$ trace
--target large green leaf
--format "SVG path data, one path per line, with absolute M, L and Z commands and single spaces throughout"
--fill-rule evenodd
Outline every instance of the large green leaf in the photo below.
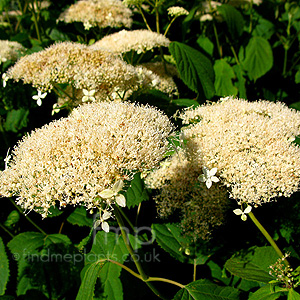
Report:
M 244 60 L 242 63 L 244 68 L 248 73 L 248 75 L 251 80 L 255 80 L 259 78 L 268 72 L 272 68 L 273 64 L 273 54 L 271 46 L 267 40 L 259 36 L 253 36 L 250 40 L 245 50 L 246 51 Z
M 219 286 L 205 279 L 203 279 L 191 283 L 187 285 L 178 292 L 172 300 L 239 300 L 239 292 L 236 288 Z
M 93 219 L 89 216 L 85 207 L 77 207 L 74 211 L 67 219 L 67 221 L 74 225 L 83 226 L 93 227 Z
M 7 113 L 6 122 L 5 120 L 4 127 L 7 132 L 8 131 L 17 132 L 21 129 L 27 126 L 28 120 L 29 110 L 22 108 L 21 108 L 17 110 L 12 110 Z
M 275 300 L 282 296 L 283 289 L 279 287 L 275 286 L 274 288 L 272 285 L 269 284 L 262 287 L 255 292 L 250 295 L 249 300 Z
M 271 246 L 266 247 L 255 247 L 252 252 L 247 255 L 243 257 L 239 257 L 235 256 L 229 259 L 225 264 L 225 268 L 232 274 L 241 278 L 253 281 L 267 283 L 274 279 L 269 273 L 269 266 L 275 263 L 278 258 L 277 254 Z
M 300 300 L 300 294 L 293 289 L 289 289 L 288 296 L 288 300 Z
M 222 15 L 227 25 L 229 31 L 232 37 L 233 38 L 237 38 L 241 36 L 243 32 L 244 26 L 244 21 L 243 17 L 239 11 L 232 6 L 227 4 L 223 4 L 223 5 L 217 7 L 218 12 Z
M 204 93 L 205 97 L 208 99 L 212 98 L 215 94 L 214 83 L 214 74 L 213 67 L 209 59 L 204 55 L 200 52 L 196 50 L 191 47 L 179 42 L 172 42 L 169 47 L 171 53 L 175 59 L 178 71 L 183 82 L 192 90 L 199 93 Z
M 196 41 L 199 46 L 209 55 L 211 56 L 213 55 L 214 45 L 208 37 L 202 35 L 196 40 L 198 41 Z
M 300 67 L 299 70 L 296 72 L 295 77 L 295 82 L 296 84 L 300 83 Z
M 0 238 L 0 295 L 4 295 L 6 288 L 7 283 L 9 278 L 9 266 L 8 259 L 6 253 L 4 244 L 1 237 Z
M 275 27 L 273 23 L 259 16 L 257 24 L 254 29 L 252 33 L 253 36 L 260 36 L 268 40 L 268 39 L 272 38 L 271 37 L 275 32 Z
M 127 191 L 125 195 L 126 199 L 126 206 L 129 208 L 136 206 L 143 201 L 149 200 L 149 196 L 147 190 L 143 181 L 141 178 L 141 175 L 142 174 L 139 173 L 135 174 L 134 179 L 130 182 L 130 186 Z
M 106 262 L 95 262 L 91 264 L 90 264 L 84 268 L 83 272 L 84 274 L 80 288 L 76 298 L 76 300 L 92 300 L 94 295 L 94 290 L 96 282 L 96 281 L 101 270 L 101 269 L 105 263 Z
M 216 77 L 215 80 L 215 84 L 216 94 L 220 96 L 229 96 L 231 95 L 236 96 L 238 92 L 237 88 L 233 84 L 232 80 L 235 79 L 235 74 L 231 66 L 223 59 L 215 60 L 214 69 Z
M 153 234 L 158 244 L 167 252 L 176 259 L 182 262 L 186 262 L 192 264 L 200 265 L 205 263 L 209 258 L 208 256 L 202 254 L 197 252 L 191 245 L 191 241 L 187 238 L 183 237 L 181 230 L 178 224 L 174 223 L 169 223 L 167 224 L 153 224 L 152 226 Z
M 122 264 L 126 258 L 128 254 L 127 249 L 123 240 L 118 233 L 99 231 L 96 236 L 91 250 L 86 256 L 86 265 L 102 263 L 109 259 L 116 261 Z M 102 265 L 99 275 L 100 281 L 102 285 L 103 294 L 103 298 L 110 300 L 123 300 L 123 293 L 122 284 L 119 278 L 121 271 L 121 267 L 111 262 L 107 262 Z M 83 298 L 81 299 L 88 300 L 92 298 Z

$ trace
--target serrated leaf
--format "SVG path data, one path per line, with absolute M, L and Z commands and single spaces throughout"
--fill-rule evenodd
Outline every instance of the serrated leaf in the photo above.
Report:
M 29 110 L 22 108 L 21 108 L 17 110 L 12 110 L 7 113 L 7 116 L 4 125 L 5 130 L 8 131 L 17 132 L 21 129 L 27 126 L 28 120 Z
M 214 74 L 213 67 L 209 59 L 204 55 L 200 52 L 196 50 L 191 47 L 179 42 L 172 42 L 169 47 L 171 53 L 175 59 L 178 71 L 182 80 L 189 88 L 195 92 L 200 93 L 204 93 L 206 99 L 210 99 L 215 95 L 214 82 Z
M 9 278 L 9 266 L 8 259 L 6 253 L 4 244 L 1 237 L 0 238 L 0 295 L 4 295 Z
M 273 264 L 278 258 L 277 254 L 271 246 L 266 247 L 255 247 L 252 252 L 244 257 L 233 257 L 226 261 L 225 268 L 232 274 L 241 278 L 252 281 L 267 283 L 273 279 L 274 279 L 269 273 L 269 266 Z
M 147 201 L 149 199 L 149 195 L 144 183 L 142 179 L 141 180 L 141 175 L 142 174 L 139 173 L 135 174 L 133 179 L 130 183 L 130 187 L 127 190 L 126 195 L 125 193 L 126 201 L 126 206 L 129 208 L 136 206 L 143 201 Z
M 18 211 L 17 210 L 13 210 L 8 216 L 5 222 L 4 223 L 5 226 L 9 228 L 13 228 L 11 227 L 16 224 L 16 222 L 17 224 L 20 218 L 20 215 Z
M 216 75 L 215 82 L 215 86 L 216 94 L 220 96 L 229 96 L 231 95 L 236 96 L 238 92 L 237 88 L 233 84 L 232 80 L 235 79 L 235 74 L 231 66 L 223 59 L 220 59 L 215 61 L 214 67 L 214 71 Z
M 209 55 L 211 56 L 213 55 L 214 45 L 208 37 L 204 36 L 201 35 L 197 40 L 198 41 L 196 41 L 199 46 Z
M 267 285 L 262 287 L 255 292 L 251 294 L 248 300 L 275 300 L 282 296 L 282 288 L 276 286 L 274 287 L 270 285 Z
M 63 244 L 67 246 L 68 245 L 72 244 L 71 240 L 68 237 L 68 236 L 61 234 L 49 234 L 51 235 L 47 235 L 44 239 L 44 246 L 49 246 L 51 244 Z
M 83 226 L 93 227 L 93 220 L 92 218 L 88 216 L 88 213 L 85 207 L 77 207 L 74 211 L 67 219 L 68 222 L 74 225 Z
M 245 50 L 245 59 L 242 63 L 243 67 L 248 73 L 249 78 L 254 81 L 262 76 L 268 72 L 272 68 L 273 64 L 273 54 L 271 46 L 267 40 L 258 36 L 256 36 L 251 38 Z
M 153 235 L 156 241 L 162 249 L 163 248 L 167 252 L 173 257 L 181 262 L 187 262 L 193 264 L 196 262 L 197 265 L 205 263 L 209 257 L 200 254 L 193 257 L 186 254 L 190 252 L 189 246 L 190 241 L 182 236 L 181 228 L 177 224 L 173 224 L 169 223 L 167 224 L 152 224 Z
M 300 83 L 300 67 L 299 70 L 296 72 L 295 77 L 295 82 L 296 84 Z
M 111 259 L 120 263 L 123 263 L 129 253 L 122 238 L 120 234 L 111 232 L 107 233 L 103 231 L 99 231 L 96 236 L 91 250 L 86 256 L 86 263 L 87 265 Z M 121 267 L 115 264 L 111 263 L 107 263 L 103 265 L 103 266 L 99 274 L 99 277 L 102 285 L 102 289 L 104 293 L 103 297 L 108 300 L 123 300 L 123 291 L 122 284 L 119 278 L 121 271 Z M 137 244 L 138 248 L 141 245 Z M 129 237 L 131 241 L 133 239 Z
M 239 292 L 236 288 L 219 286 L 205 279 L 203 279 L 191 283 L 187 285 L 178 292 L 172 300 L 239 300 Z
M 14 237 L 7 245 L 12 254 L 14 260 L 18 261 L 18 275 L 17 296 L 25 294 L 27 290 L 31 288 L 30 282 L 24 273 L 24 271 L 28 264 L 27 258 L 31 255 L 39 254 L 39 249 L 41 249 L 44 244 L 45 235 L 41 233 L 37 232 L 24 232 Z
M 289 289 L 288 296 L 288 300 L 300 300 L 300 294 L 293 289 Z
M 99 274 L 106 262 L 95 262 L 85 267 L 84 274 L 82 281 L 79 291 L 77 295 L 76 300 L 89 300 L 93 299 L 95 285 Z
M 227 25 L 229 31 L 232 37 L 233 38 L 237 38 L 241 36 L 243 32 L 244 25 L 244 21 L 243 17 L 239 11 L 232 6 L 227 4 L 223 4 L 223 5 L 217 7 L 218 12 L 222 15 Z
M 200 105 L 196 100 L 190 99 L 175 99 L 177 100 L 172 100 L 172 103 L 176 104 L 178 106 L 185 107 L 189 107 L 193 106 L 195 107 Z

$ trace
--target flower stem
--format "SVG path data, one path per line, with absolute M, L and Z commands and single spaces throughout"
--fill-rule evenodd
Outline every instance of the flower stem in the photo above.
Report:
M 284 255 L 279 248 L 275 242 L 270 235 L 258 220 L 257 220 L 252 211 L 248 214 L 249 216 L 253 222 L 265 237 L 271 245 L 280 258 L 284 257 Z M 285 266 L 290 266 L 289 262 L 285 259 L 284 262 L 287 265 Z
M 14 238 L 14 235 L 4 226 L 0 223 L 0 228 L 1 228 L 9 235 L 10 235 L 11 238 Z
M 162 296 L 158 290 L 149 282 L 148 281 L 149 278 L 144 271 L 139 261 L 136 257 L 136 256 L 125 231 L 124 230 L 124 224 L 120 213 L 118 207 L 115 207 L 114 213 L 117 221 L 120 228 L 122 237 L 124 241 L 126 247 L 136 266 L 141 278 L 156 295 L 160 298 L 166 300 L 166 298 Z M 133 274 L 132 271 L 131 274 Z

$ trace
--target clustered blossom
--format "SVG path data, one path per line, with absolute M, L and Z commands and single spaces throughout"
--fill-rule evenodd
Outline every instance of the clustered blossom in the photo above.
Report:
M 21 45 L 20 43 L 13 41 L 4 40 L 0 40 L 0 64 L 7 61 L 7 60 L 16 61 L 19 57 L 21 55 L 26 51 L 26 48 Z
M 290 253 L 286 253 L 283 257 L 278 259 L 275 264 L 274 264 L 269 267 L 270 269 L 269 273 L 270 275 L 275 277 L 277 281 L 281 283 L 286 288 L 294 288 L 300 283 L 296 283 L 292 273 L 293 273 L 293 269 L 289 266 L 285 266 L 284 261 L 289 257 Z
M 5 170 L 0 173 L 0 195 L 6 197 L 17 196 L 17 204 L 22 206 L 26 211 L 34 210 L 40 212 L 44 218 L 48 215 L 50 207 L 57 205 L 61 207 L 68 205 L 84 205 L 88 209 L 98 208 L 103 210 L 107 206 L 117 203 L 122 206 L 126 205 L 123 197 L 118 194 L 123 187 L 122 180 L 130 180 L 135 172 L 148 170 L 156 166 L 163 157 L 168 146 L 167 139 L 173 128 L 167 116 L 153 107 L 134 104 L 126 102 L 103 102 L 99 103 L 87 103 L 74 110 L 69 117 L 59 119 L 34 131 L 29 135 L 24 137 L 12 151 L 10 159 Z
M 94 50 L 87 46 L 76 43 L 68 42 L 64 42 L 55 44 L 44 50 L 23 57 L 12 67 L 7 71 L 5 79 L 23 80 L 24 83 L 30 84 L 42 92 L 47 92 L 55 87 L 56 84 L 69 84 L 70 86 L 66 93 L 71 97 L 63 101 L 67 102 L 71 99 L 78 104 L 82 103 L 83 93 L 83 89 L 88 91 L 95 90 L 94 97 L 100 101 L 107 99 L 114 99 L 120 93 L 127 93 L 127 96 L 139 89 L 152 89 L 159 85 L 161 79 L 152 72 L 142 67 L 135 67 L 128 64 L 116 55 L 100 49 Z M 76 99 L 78 93 L 82 94 Z
M 222 99 L 216 103 L 212 103 L 192 109 L 187 109 L 181 116 L 184 124 L 192 124 L 183 130 L 187 150 L 192 155 L 198 157 L 199 163 L 211 170 L 213 167 L 218 170 L 216 175 L 225 186 L 229 189 L 231 197 L 241 205 L 245 203 L 256 206 L 273 200 L 278 197 L 283 196 L 287 197 L 298 190 L 300 179 L 300 147 L 292 142 L 300 133 L 300 113 L 288 108 L 285 104 L 266 101 L 249 102 L 245 100 L 228 97 Z
M 91 27 L 97 26 L 100 28 L 110 27 L 117 28 L 125 26 L 125 27 L 130 28 L 132 24 L 132 12 L 122 1 L 118 0 L 81 0 L 70 6 L 66 11 L 61 14 L 58 20 L 67 23 L 79 22 L 83 23 L 87 30 Z
M 185 15 L 187 15 L 190 13 L 187 10 L 182 7 L 176 6 L 172 6 L 174 7 L 169 7 L 167 10 L 169 15 L 172 17 L 177 17 Z
M 122 54 L 131 51 L 135 51 L 139 54 L 153 49 L 161 46 L 168 47 L 171 41 L 163 35 L 158 33 L 147 30 L 141 30 L 135 30 L 131 31 L 123 30 L 104 37 L 91 46 L 89 46 L 93 49 L 103 49 L 117 53 Z
M 229 205 L 229 201 L 226 189 L 220 184 L 213 184 L 209 189 L 198 181 L 198 177 L 202 170 L 202 166 L 197 159 L 190 157 L 186 151 L 182 149 L 178 149 L 176 153 L 161 164 L 160 168 L 155 170 L 146 177 L 146 184 L 153 189 L 158 189 L 158 194 L 155 199 L 159 216 L 164 218 L 176 213 L 180 215 L 182 228 L 186 233 L 194 238 L 199 238 L 206 239 L 210 238 L 213 229 L 223 224 L 225 219 L 225 215 Z

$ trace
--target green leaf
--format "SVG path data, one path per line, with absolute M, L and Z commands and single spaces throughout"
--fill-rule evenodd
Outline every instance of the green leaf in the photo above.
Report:
M 268 40 L 272 37 L 271 36 L 275 33 L 275 27 L 273 23 L 259 16 L 258 22 L 254 29 L 252 33 L 253 36 L 260 36 Z
M 243 32 L 244 25 L 244 21 L 243 17 L 239 11 L 232 6 L 227 4 L 223 4 L 223 5 L 217 7 L 218 12 L 222 15 L 227 25 L 229 31 L 233 39 L 241 36 Z
M 300 300 L 300 294 L 298 293 L 293 289 L 289 289 L 288 296 L 288 300 Z
M 262 287 L 255 292 L 251 294 L 248 300 L 273 300 L 277 299 L 282 296 L 283 289 L 279 287 L 275 286 L 275 287 L 269 284 Z
M 83 226 L 93 227 L 93 220 L 88 213 L 85 207 L 77 207 L 74 211 L 67 219 L 68 222 L 74 225 Z
M 4 125 L 5 130 L 8 131 L 17 132 L 21 129 L 27 126 L 28 120 L 29 110 L 22 108 L 21 108 L 17 110 L 12 110 L 7 113 L 7 116 Z
M 47 235 L 44 239 L 44 246 L 48 246 L 52 244 L 63 244 L 67 246 L 72 244 L 71 240 L 68 237 L 68 236 L 61 234 L 49 234 L 51 235 Z
M 96 262 L 89 265 L 84 268 L 84 274 L 80 288 L 76 298 L 76 300 L 91 300 L 93 299 L 95 284 L 102 267 L 104 266 L 105 262 Z
M 18 211 L 17 210 L 13 210 L 8 216 L 5 222 L 4 223 L 5 226 L 11 229 L 14 224 L 15 226 L 16 222 L 17 224 L 20 218 L 20 215 Z
M 197 41 L 197 43 L 200 47 L 201 48 L 209 55 L 211 56 L 213 55 L 214 45 L 208 37 L 204 36 L 201 35 L 197 40 L 196 43 Z
M 172 42 L 169 47 L 171 53 L 175 59 L 178 71 L 182 80 L 189 88 L 195 92 L 200 93 L 204 93 L 206 99 L 210 99 L 215 95 L 214 82 L 214 74 L 213 67 L 209 59 L 204 55 L 200 52 L 184 44 L 177 42 Z
M 269 266 L 273 264 L 278 258 L 277 254 L 271 246 L 267 247 L 255 247 L 252 252 L 245 256 L 237 257 L 233 257 L 228 260 L 225 264 L 225 268 L 232 274 L 239 277 L 247 280 L 267 283 L 274 278 L 269 274 Z
M 231 66 L 223 59 L 220 59 L 215 61 L 214 67 L 214 71 L 216 75 L 215 82 L 215 84 L 216 94 L 220 96 L 229 96 L 231 95 L 236 96 L 238 92 L 237 88 L 234 86 L 232 80 L 235 79 L 235 74 Z
M 111 232 L 107 233 L 103 231 L 99 231 L 96 236 L 91 250 L 86 256 L 86 264 L 89 265 L 89 264 L 102 263 L 109 258 L 122 264 L 125 260 L 128 254 L 128 251 L 122 238 L 120 234 Z M 115 264 L 106 262 L 102 267 L 100 271 L 99 276 L 102 286 L 101 290 L 103 290 L 103 297 L 107 300 L 119 300 L 123 299 L 123 293 L 122 284 L 119 278 L 122 268 Z M 128 236 L 132 243 L 133 240 L 131 236 Z M 141 244 L 135 244 L 139 247 Z
M 203 279 L 191 283 L 187 285 L 178 292 L 172 300 L 239 300 L 239 292 L 236 288 L 219 286 L 205 279 Z
M 126 195 L 125 193 L 126 201 L 126 206 L 129 208 L 136 206 L 143 201 L 147 201 L 149 199 L 149 195 L 142 179 L 141 180 L 141 175 L 142 174 L 138 173 L 134 175 L 134 179 L 130 182 L 130 186 L 127 190 Z
M 240 98 L 247 99 L 246 88 L 246 80 L 244 77 L 244 73 L 240 65 L 235 65 L 232 67 L 236 75 L 237 79 L 236 85 L 238 89 L 238 94 Z
M 8 259 L 6 253 L 4 244 L 1 237 L 0 238 L 0 295 L 4 295 L 6 288 L 7 283 L 9 279 L 9 266 Z
M 243 67 L 248 73 L 249 78 L 254 81 L 262 76 L 268 72 L 272 68 L 273 64 L 273 54 L 271 46 L 267 40 L 258 36 L 256 36 L 251 38 L 245 50 L 246 52 L 245 59 L 242 63 Z
M 190 246 L 189 248 L 190 241 L 182 236 L 181 230 L 178 224 L 174 223 L 175 224 L 170 223 L 166 224 L 153 224 L 152 227 L 153 235 L 158 245 L 171 255 L 173 257 L 181 262 L 188 262 L 193 264 L 196 258 L 196 264 L 203 264 L 209 257 L 204 257 L 200 255 L 197 257 L 189 257 L 190 251 Z
M 14 260 L 18 261 L 18 277 L 17 296 L 22 295 L 26 293 L 31 287 L 29 280 L 24 272 L 27 265 L 28 265 L 27 258 L 31 255 L 38 254 L 40 253 L 39 249 L 43 248 L 45 235 L 41 233 L 37 232 L 24 232 L 14 237 L 7 245 L 12 254 Z
M 295 77 L 295 82 L 296 84 L 300 83 L 300 67 L 299 70 L 296 72 Z
M 293 108 L 297 110 L 300 110 L 300 100 L 299 102 L 292 103 L 292 104 L 288 106 L 291 108 Z
M 172 100 L 172 103 L 176 104 L 178 106 L 185 107 L 189 107 L 193 106 L 195 107 L 200 105 L 196 100 L 190 99 L 175 99 L 177 100 Z
M 67 34 L 64 33 L 55 28 L 54 28 L 50 31 L 49 36 L 50 38 L 55 41 L 70 41 L 70 39 Z

